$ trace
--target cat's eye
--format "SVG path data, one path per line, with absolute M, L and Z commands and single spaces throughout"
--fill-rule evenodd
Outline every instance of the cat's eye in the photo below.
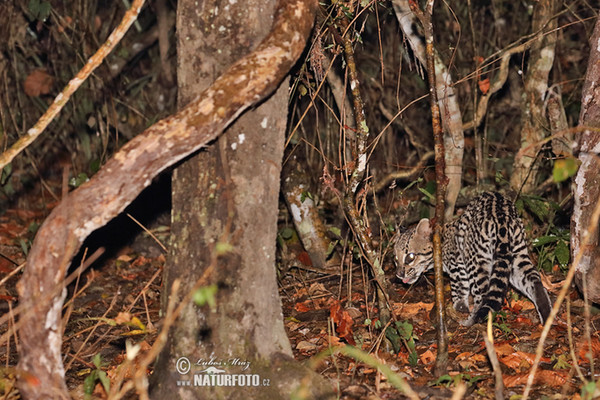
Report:
M 415 254 L 413 253 L 409 253 L 405 256 L 404 263 L 404 264 L 408 265 L 412 263 L 415 259 Z

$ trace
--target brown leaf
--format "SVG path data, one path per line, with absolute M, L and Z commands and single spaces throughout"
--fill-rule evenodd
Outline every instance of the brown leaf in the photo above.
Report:
M 393 310 L 395 315 L 400 315 L 404 318 L 411 319 L 409 318 L 421 315 L 426 315 L 430 312 L 433 307 L 434 303 L 429 303 L 419 302 L 417 303 L 398 303 L 394 304 Z
M 36 97 L 42 95 L 48 94 L 52 88 L 54 78 L 50 75 L 43 69 L 35 69 L 29 74 L 25 80 L 24 85 L 24 90 L 27 95 L 32 97 Z
M 115 319 L 114 319 L 117 324 L 121 324 L 126 323 L 131 321 L 132 316 L 130 313 L 126 312 L 119 312 Z
M 312 262 L 310 258 L 310 257 L 306 251 L 302 251 L 304 252 L 300 252 L 296 257 L 303 265 L 308 266 L 312 266 Z
M 295 310 L 299 312 L 306 312 L 310 310 L 310 309 L 305 303 L 299 302 L 295 304 Z
M 567 381 L 568 373 L 564 371 L 542 370 L 538 370 L 535 375 L 534 382 L 535 385 L 544 385 L 554 387 L 562 387 Z M 527 382 L 529 372 L 515 375 L 504 375 L 503 380 L 505 387 L 509 388 L 517 386 L 524 386 Z
M 426 351 L 419 355 L 419 357 L 421 361 L 424 365 L 428 365 L 434 362 L 436 357 L 436 354 L 430 349 L 426 350 Z

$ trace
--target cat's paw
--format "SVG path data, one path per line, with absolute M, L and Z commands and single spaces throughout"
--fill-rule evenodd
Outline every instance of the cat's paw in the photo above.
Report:
M 464 313 L 469 313 L 469 308 L 467 303 L 463 300 L 459 300 L 454 302 L 454 309 L 459 312 Z
M 474 316 L 470 316 L 468 319 L 462 320 L 458 322 L 463 326 L 468 327 L 469 327 L 475 324 L 476 322 L 476 320 L 472 317 Z

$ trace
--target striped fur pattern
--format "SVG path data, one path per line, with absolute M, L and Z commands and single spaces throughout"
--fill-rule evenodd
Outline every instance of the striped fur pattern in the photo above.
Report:
M 469 312 L 469 301 L 471 296 L 473 308 L 468 319 L 460 323 L 468 326 L 481 321 L 488 315 L 488 311 L 498 311 L 502 306 L 509 284 L 529 298 L 535 304 L 542 324 L 548 319 L 552 306 L 547 292 L 541 282 L 540 276 L 528 254 L 523 225 L 512 202 L 499 193 L 484 193 L 469 204 L 461 216 L 445 226 L 443 238 L 443 269 L 449 276 L 451 285 L 453 304 L 458 312 Z M 425 271 L 433 269 L 432 230 L 428 219 L 422 219 L 416 226 L 400 233 L 394 246 L 397 268 L 397 276 L 406 284 L 414 284 Z

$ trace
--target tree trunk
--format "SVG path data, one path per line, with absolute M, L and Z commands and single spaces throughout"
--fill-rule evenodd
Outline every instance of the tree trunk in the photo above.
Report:
M 213 267 L 209 280 L 218 287 L 215 309 L 189 304 L 170 333 L 169 342 L 160 356 L 154 374 L 157 378 L 151 394 L 156 400 L 175 396 L 182 399 L 209 398 L 287 398 L 309 372 L 294 362 L 290 345 L 284 329 L 275 268 L 275 252 L 280 176 L 287 118 L 288 88 L 284 83 L 276 93 L 259 107 L 243 115 L 211 146 L 179 167 L 173 174 L 172 245 L 163 285 L 167 291 L 176 278 L 182 281 L 181 296 L 188 292 L 208 268 Z M 217 74 L 254 47 L 269 31 L 273 18 L 275 0 L 254 0 L 242 2 L 223 0 L 203 1 L 185 0 L 179 2 L 177 20 L 179 105 L 183 106 L 210 84 Z M 253 374 L 260 386 L 252 386 L 247 383 L 234 386 L 215 385 L 210 387 L 196 385 L 196 381 L 207 378 L 205 371 L 212 366 L 231 374 Z M 191 370 L 185 374 L 177 372 L 182 360 L 190 360 Z M 320 385 L 313 385 L 315 396 L 320 389 Z M 165 292 L 163 309 L 168 296 Z
M 600 89 L 597 84 L 600 80 L 600 17 L 596 23 L 593 34 L 590 40 L 590 52 L 588 67 L 582 92 L 582 100 L 579 125 L 587 128 L 578 137 L 579 159 L 581 163 L 573 185 L 575 203 L 571 223 L 571 248 L 573 259 L 581 252 L 581 259 L 576 268 L 575 283 L 583 291 L 585 280 L 589 299 L 600 304 L 600 250 L 598 232 L 598 222 L 593 220 L 593 214 L 600 197 L 600 162 L 599 158 L 600 150 Z M 582 243 L 588 233 L 587 244 Z
M 510 178 L 511 187 L 518 192 L 531 193 L 536 187 L 539 168 L 534 165 L 540 148 L 539 144 L 546 135 L 548 124 L 545 101 L 547 97 L 549 75 L 554 62 L 555 49 L 557 34 L 555 30 L 557 22 L 554 14 L 558 3 L 554 0 L 541 0 L 535 6 L 532 24 L 532 32 L 545 31 L 536 40 L 531 49 L 525 81 L 525 89 L 522 96 L 521 135 L 521 150 L 514 160 L 514 172 Z

